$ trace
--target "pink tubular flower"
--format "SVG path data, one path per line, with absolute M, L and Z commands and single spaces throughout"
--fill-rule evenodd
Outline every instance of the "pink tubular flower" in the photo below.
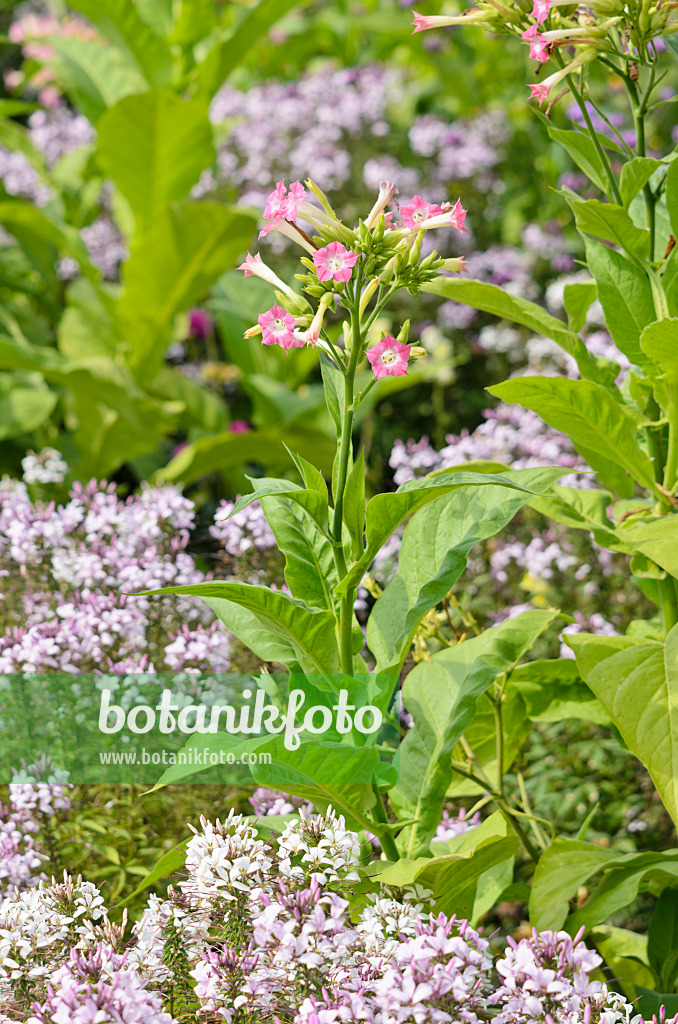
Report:
M 376 379 L 385 376 L 397 376 L 406 375 L 411 346 L 405 345 L 389 335 L 385 335 L 384 339 L 367 351 L 366 355 L 371 365 Z
M 542 24 L 546 19 L 549 13 L 551 6 L 551 0 L 534 0 L 533 8 L 531 13 L 531 17 L 535 18 L 538 24 Z
M 413 11 L 413 34 L 434 28 L 444 27 L 457 24 L 459 19 L 455 17 L 435 16 L 425 16 Z
M 522 33 L 522 39 L 530 43 L 530 58 L 543 63 L 548 61 L 549 57 L 547 50 L 548 42 L 544 36 L 539 31 L 537 24 L 532 24 L 526 31 Z
M 259 268 L 264 266 L 262 258 L 258 253 L 253 256 L 248 252 L 244 263 L 237 268 L 238 269 L 243 271 L 245 277 L 252 276 L 260 276 Z
M 454 207 L 449 203 L 444 204 L 442 208 L 438 208 L 439 212 L 432 212 L 430 216 L 419 224 L 413 230 L 427 230 L 445 227 L 454 227 L 463 232 L 467 230 L 464 226 L 467 211 L 462 208 L 460 200 L 457 201 Z
M 422 222 L 431 217 L 442 213 L 442 207 L 428 203 L 418 196 L 414 196 L 409 204 L 400 207 L 400 213 L 406 228 L 413 229 L 418 228 Z
M 305 342 L 296 337 L 294 333 L 296 322 L 294 317 L 287 313 L 285 309 L 276 304 L 269 310 L 258 317 L 258 323 L 262 330 L 262 345 L 279 345 L 287 352 L 291 348 L 303 346 Z
M 276 186 L 275 190 L 269 194 L 264 210 L 264 218 L 268 221 L 273 221 L 280 217 L 295 223 L 299 206 L 306 199 L 306 191 L 298 180 L 290 185 L 289 192 L 282 179 Z
M 351 277 L 352 269 L 358 259 L 358 255 L 348 250 L 340 243 L 333 242 L 325 247 L 313 252 L 313 259 L 317 271 L 318 281 L 323 282 L 332 279 L 337 282 L 346 283 Z
M 527 85 L 532 90 L 530 98 L 534 98 L 538 99 L 540 107 L 548 98 L 550 93 L 551 86 L 547 79 L 544 82 Z

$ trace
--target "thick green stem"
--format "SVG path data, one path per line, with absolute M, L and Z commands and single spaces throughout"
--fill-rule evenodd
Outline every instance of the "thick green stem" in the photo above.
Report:
M 636 155 L 640 157 L 646 157 L 645 118 L 647 111 L 647 101 L 652 90 L 652 80 L 642 101 L 640 100 L 637 85 L 627 74 L 624 78 L 632 109 L 636 135 Z M 656 219 L 655 211 L 656 203 L 656 197 L 648 183 L 643 187 L 643 193 L 647 222 L 650 234 L 650 263 L 654 262 L 655 254 Z
M 358 267 L 351 311 L 351 347 L 348 366 L 344 378 L 344 411 L 338 455 L 338 465 L 334 498 L 334 514 L 332 528 L 332 535 L 336 567 L 340 580 L 346 575 L 347 569 L 343 546 L 343 504 L 349 463 L 352 452 L 352 434 L 354 414 L 355 380 L 356 370 L 362 351 L 361 329 L 359 307 L 362 282 L 362 268 Z M 339 629 L 340 637 L 340 656 L 342 672 L 351 674 L 353 666 L 352 638 L 354 590 L 350 590 L 341 600 Z
M 376 783 L 373 783 L 373 790 L 375 797 L 374 815 L 377 822 L 375 826 L 375 831 L 381 843 L 383 851 L 391 861 L 398 861 L 400 857 L 395 841 L 389 829 L 379 830 L 378 824 L 389 825 L 388 819 L 381 794 Z
M 622 205 L 621 195 L 607 155 L 603 149 L 594 127 L 585 101 L 581 93 L 576 86 L 572 75 L 567 75 L 565 79 L 579 107 L 588 130 L 590 138 L 596 150 L 605 172 L 610 188 L 610 193 L 617 205 Z

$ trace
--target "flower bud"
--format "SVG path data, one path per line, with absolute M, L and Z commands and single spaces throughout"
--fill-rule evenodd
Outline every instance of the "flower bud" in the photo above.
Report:
M 423 232 L 418 232 L 415 236 L 413 244 L 409 253 L 408 262 L 409 265 L 415 265 L 419 262 Z
M 410 325 L 411 322 L 408 318 L 403 324 L 398 335 L 396 340 L 400 343 L 407 344 L 408 340 Z M 416 351 L 412 348 L 412 352 Z
M 468 261 L 461 257 L 455 258 L 447 258 L 442 261 L 439 269 L 456 273 L 460 273 L 464 272 Z
M 244 336 L 245 339 L 249 339 L 257 336 L 262 334 L 262 328 L 258 323 L 245 331 Z
M 377 278 L 370 280 L 364 289 L 361 296 L 359 308 L 359 315 L 362 317 L 369 302 L 377 289 L 379 285 L 379 279 Z
M 386 285 L 390 283 L 393 278 L 395 270 L 395 266 L 398 256 L 393 256 L 387 263 L 383 269 L 379 277 L 379 283 Z
M 376 225 L 381 214 L 387 206 L 399 192 L 395 184 L 388 181 L 384 180 L 379 182 L 379 195 L 365 223 L 366 227 L 371 230 Z
M 413 359 L 421 358 L 427 354 L 426 349 L 420 346 L 412 346 L 410 349 L 410 358 L 415 358 Z

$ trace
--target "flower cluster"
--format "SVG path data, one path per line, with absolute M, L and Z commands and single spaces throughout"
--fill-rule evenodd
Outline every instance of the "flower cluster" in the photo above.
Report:
M 3 481 L 0 487 L 0 588 L 3 600 L 3 631 L 0 635 L 0 671 L 89 671 L 108 667 L 124 671 L 196 669 L 219 672 L 229 669 L 229 636 L 208 618 L 199 602 L 188 599 L 155 603 L 142 598 L 129 602 L 119 593 L 199 582 L 205 578 L 187 549 L 194 525 L 194 505 L 173 487 L 147 488 L 125 500 L 119 499 L 114 486 L 93 481 L 86 485 L 74 484 L 64 504 L 32 499 L 24 482 Z M 62 458 L 51 450 L 24 459 L 29 478 L 45 484 L 63 473 Z
M 299 276 L 305 293 L 320 300 L 314 313 L 309 301 L 286 285 L 263 261 L 260 255 L 248 256 L 240 268 L 246 277 L 256 276 L 275 286 L 278 302 L 258 317 L 258 323 L 246 332 L 246 338 L 260 335 L 263 345 L 278 345 L 286 351 L 309 344 L 319 346 L 342 373 L 353 374 L 365 354 L 375 378 L 406 375 L 413 346 L 406 344 L 410 324 L 404 325 L 397 339 L 388 333 L 377 341 L 362 324 L 374 297 L 374 304 L 366 324 L 373 323 L 393 294 L 403 286 L 416 293 L 422 285 L 448 270 L 461 274 L 467 262 L 462 258 L 438 259 L 435 251 L 421 259 L 422 239 L 427 231 L 450 227 L 464 233 L 466 213 L 459 201 L 437 205 L 415 195 L 408 204 L 398 205 L 396 184 L 381 180 L 378 195 L 367 217 L 354 230 L 341 222 L 318 187 L 308 179 L 309 194 L 299 180 L 287 187 L 281 180 L 267 198 L 263 213 L 265 224 L 260 237 L 275 231 L 300 244 L 313 258 L 300 260 L 310 273 Z M 343 324 L 343 354 L 336 348 L 324 327 L 326 315 L 332 306 L 349 311 L 351 319 Z
M 431 891 L 416 886 L 403 890 L 376 889 L 360 901 L 345 899 L 344 887 L 360 875 L 361 840 L 331 808 L 323 815 L 296 816 L 278 838 L 261 839 L 248 819 L 231 812 L 225 822 L 202 820 L 188 844 L 183 877 L 163 901 L 153 894 L 132 931 L 132 942 L 123 950 L 124 928 L 109 924 L 100 891 L 80 879 L 53 882 L 7 898 L 0 908 L 0 1004 L 4 1012 L 33 1024 L 70 1020 L 172 1024 L 170 1008 L 181 1005 L 187 1014 L 222 1018 L 235 1024 L 263 1016 L 285 1017 L 297 1024 L 356 1020 L 427 1024 L 488 1024 L 492 1019 L 502 1024 L 645 1024 L 626 1001 L 593 977 L 602 962 L 597 954 L 565 933 L 537 932 L 517 943 L 513 938 L 498 956 L 469 922 L 435 912 Z M 475 826 L 458 818 L 440 824 Z
M 541 64 L 554 60 L 558 69 L 535 84 L 530 85 L 531 96 L 537 98 L 540 105 L 549 99 L 554 88 L 563 83 L 569 88 L 570 76 L 603 54 L 615 56 L 641 64 L 651 64 L 656 58 L 656 41 L 663 35 L 678 31 L 678 21 L 673 10 L 659 0 L 640 6 L 621 0 L 595 0 L 586 8 L 578 7 L 573 11 L 569 0 L 534 0 L 530 11 L 516 3 L 497 3 L 493 0 L 478 0 L 477 5 L 456 16 L 427 16 L 414 12 L 414 32 L 443 27 L 474 23 L 483 25 L 491 33 L 518 36 L 529 45 L 529 57 Z M 559 55 L 563 47 L 572 49 L 573 55 L 567 64 Z

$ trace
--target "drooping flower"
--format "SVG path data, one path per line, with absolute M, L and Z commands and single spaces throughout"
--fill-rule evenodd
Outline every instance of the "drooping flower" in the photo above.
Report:
M 533 8 L 530 16 L 536 19 L 537 24 L 542 24 L 546 19 L 549 13 L 551 6 L 551 0 L 534 0 Z
M 400 207 L 400 213 L 405 227 L 413 230 L 418 228 L 424 221 L 431 217 L 442 213 L 442 208 L 434 204 L 430 204 L 417 195 L 415 195 L 409 204 Z
M 554 73 L 540 83 L 530 84 L 528 86 L 531 90 L 531 98 L 537 98 L 540 105 L 549 98 L 550 93 L 554 86 L 556 85 L 580 67 L 592 61 L 598 53 L 594 47 L 588 47 L 581 50 L 570 64 Z
M 371 365 L 376 379 L 385 376 L 397 376 L 406 375 L 411 346 L 399 342 L 390 335 L 386 335 L 379 343 L 367 351 L 366 355 Z
M 245 277 L 255 276 L 265 281 L 291 298 L 298 298 L 297 294 L 264 262 L 258 253 L 253 256 L 248 252 L 244 263 L 240 265 L 237 269 L 242 270 Z
M 351 277 L 352 269 L 358 259 L 358 255 L 346 249 L 340 242 L 331 242 L 325 247 L 314 252 L 313 257 L 317 272 L 319 282 L 331 280 L 345 284 Z
M 304 340 L 299 340 L 295 335 L 296 320 L 292 315 L 288 314 L 284 308 L 276 304 L 258 317 L 258 323 L 262 330 L 262 344 L 267 345 L 279 345 L 286 351 L 295 347 L 300 347 L 304 344 Z
M 543 63 L 548 61 L 549 57 L 547 49 L 549 44 L 540 32 L 536 23 L 530 26 L 526 31 L 522 33 L 522 39 L 530 43 L 530 58 Z

